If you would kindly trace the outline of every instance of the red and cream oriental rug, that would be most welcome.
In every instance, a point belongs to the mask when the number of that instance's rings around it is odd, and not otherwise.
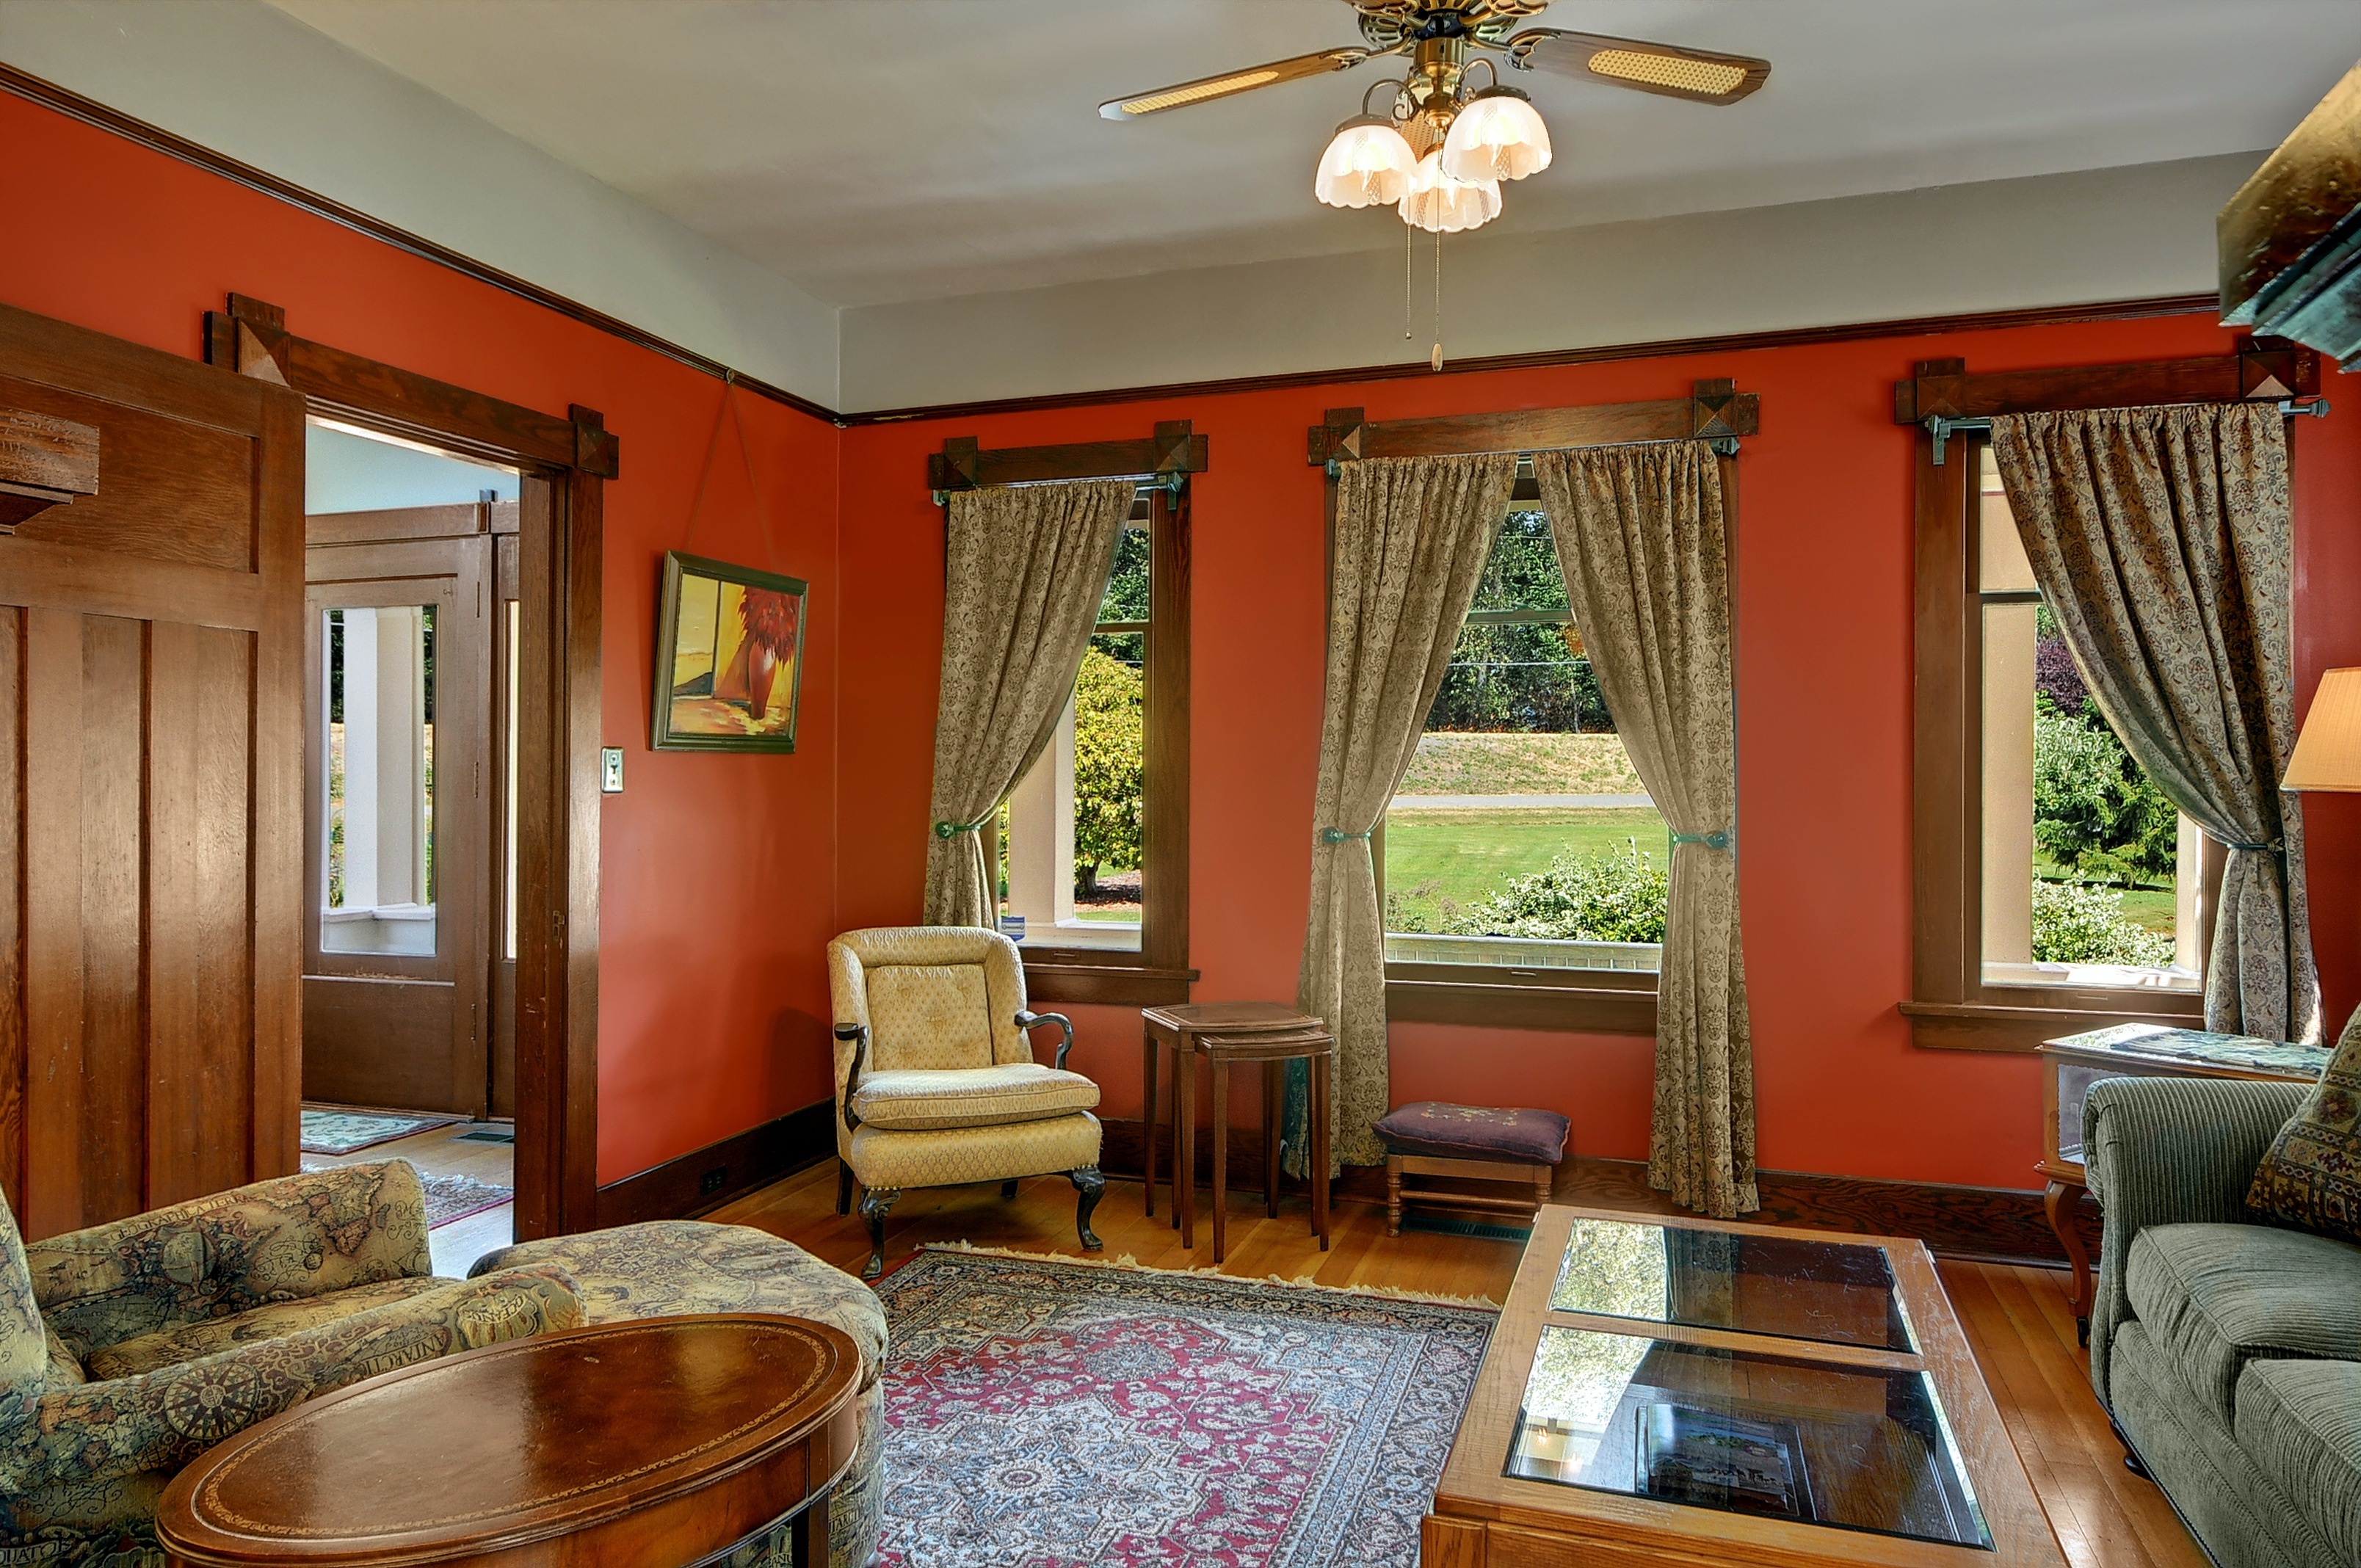
[[[948,1249],[924,1251],[877,1286],[889,1320],[882,1562],[895,1568],[1079,1568],[1091,1564],[1201,1568],[1413,1568],[1420,1529],[1496,1319],[1491,1308],[1190,1273]]]

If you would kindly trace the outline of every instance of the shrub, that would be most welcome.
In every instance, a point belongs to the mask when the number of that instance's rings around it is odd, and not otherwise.
[[[1094,649],[1084,653],[1075,685],[1075,873],[1078,892],[1093,891],[1100,869],[1125,870],[1139,864],[1144,790],[1143,734],[1144,684],[1140,673]]]
[[[2151,784],[2103,723],[2093,724],[2047,710],[2035,715],[2034,814],[2035,840],[2059,866],[2121,882],[2172,876],[2177,861],[2178,813],[2169,801]]]
[[[1634,846],[1625,853],[1585,856],[1558,855],[1547,870],[1511,879],[1503,888],[1470,905],[1444,926],[1449,934],[1661,944],[1664,936],[1669,888],[1668,874]]]
[[[2124,916],[2122,893],[2090,884],[2036,881],[2033,887],[2031,957],[2037,961],[2069,963],[2109,963],[2157,968],[2170,966],[2176,957],[2173,937],[2149,930]]]

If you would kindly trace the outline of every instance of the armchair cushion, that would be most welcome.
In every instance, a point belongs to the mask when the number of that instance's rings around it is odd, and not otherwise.
[[[943,1070],[889,1070],[863,1076],[853,1097],[853,1110],[862,1124],[888,1130],[919,1130],[983,1127],[1037,1121],[1094,1108],[1101,1099],[1100,1087],[1082,1075],[1030,1063]]]
[[[992,1020],[983,970],[979,964],[909,965],[876,968],[867,972],[868,1003],[873,1036],[871,1060],[880,1070],[975,1069],[993,1062]]]
[[[390,1303],[447,1288],[452,1281],[436,1277],[404,1277],[256,1308],[243,1313],[178,1325],[91,1351],[82,1367],[87,1378],[102,1380],[128,1376],[198,1359],[236,1346],[281,1338]]]
[[[2222,1425],[2230,1426],[2241,1373],[2255,1360],[2326,1357],[2361,1359],[2361,1247],[2307,1234],[2246,1224],[2196,1223],[2148,1227],[2129,1248],[2125,1288],[2130,1307],[2197,1395],[2204,1398]]]
[[[876,927],[844,933],[830,942],[827,950],[834,1022],[870,1029],[866,1070],[979,1067],[1031,1059],[1031,1046],[1014,1020],[1026,1004],[1022,963],[1014,943],[996,932],[976,927]],[[847,1074],[854,1047],[840,1041],[835,1066],[840,1087]]]
[[[183,1325],[392,1279],[431,1276],[423,1186],[406,1160],[293,1174],[33,1244],[24,1250],[35,1296],[49,1327],[85,1366],[94,1350]]]
[[[1007,1125],[898,1132],[864,1124],[853,1132],[846,1156],[855,1179],[866,1189],[900,1190],[1000,1180],[1097,1166],[1101,1142],[1100,1123],[1086,1111]]]

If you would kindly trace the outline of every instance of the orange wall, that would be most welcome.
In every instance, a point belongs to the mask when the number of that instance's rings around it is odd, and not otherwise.
[[[1964,356],[1975,369],[2070,365],[2225,352],[2230,336],[2201,317],[1885,339],[1523,371],[1454,375],[851,429],[845,433],[843,693],[848,718],[840,816],[841,913],[848,925],[914,919],[923,861],[941,595],[941,522],[923,486],[923,454],[953,433],[995,446],[1138,436],[1156,421],[1188,417],[1212,440],[1212,470],[1193,481],[1192,956],[1199,1000],[1292,997],[1307,905],[1322,684],[1323,565],[1322,474],[1304,463],[1304,430],[1331,407],[1361,405],[1372,420],[1682,396],[1694,378],[1728,376],[1762,397],[1762,433],[1744,444],[1736,532],[1741,893],[1755,1038],[1760,1161],[1768,1168],[2026,1188],[2038,1150],[2039,1079],[2032,1058],[1914,1049],[1894,1005],[1908,991],[1913,433],[1892,422],[1892,384],[1919,358]],[[1649,1124],[1652,1040],[1405,1024],[1391,1030],[1393,1096],[1543,1105],[1569,1114],[1581,1154],[1643,1157]],[[2305,698],[2326,664],[2361,662],[2361,408],[2297,423],[2299,689]],[[2361,814],[2337,799],[2314,811],[2310,859],[2332,1017],[2341,1019],[2360,994]],[[1107,1114],[1138,1114],[1137,1016],[1116,1007],[1077,1008],[1076,1065],[1105,1084]]]
[[[603,804],[599,1179],[610,1181],[827,1095],[823,946],[838,926],[832,907],[839,433],[829,424],[755,398],[743,402],[758,474],[763,476],[778,568],[812,582],[797,755],[724,757],[646,751],[653,605],[661,552],[680,545],[721,387],[712,378],[357,234],[2,93],[0,136],[8,207],[24,220],[0,247],[0,302],[192,357],[201,356],[201,315],[233,290],[284,306],[295,333],[528,406],[561,414],[571,402],[599,409],[621,443],[622,477],[606,488],[604,740],[625,748],[627,792]],[[697,553],[762,565],[766,558],[733,436],[726,434],[695,543]]]
[[[533,407],[596,406],[622,441],[623,476],[608,489],[605,740],[626,748],[628,792],[603,804],[599,1176],[609,1182],[827,1095],[823,943],[838,928],[915,919],[924,854],[940,619],[941,520],[924,489],[922,454],[955,432],[997,445],[1143,434],[1156,419],[1190,418],[1213,437],[1213,466],[1196,485],[1192,898],[1200,1000],[1291,996],[1307,898],[1322,655],[1321,475],[1302,462],[1303,429],[1328,407],[1361,403],[1372,418],[1677,396],[1694,377],[1728,375],[1763,396],[1763,433],[1746,444],[1737,531],[1743,896],[1754,1010],[1763,1164],[1775,1168],[2025,1187],[2037,1147],[2037,1078],[2029,1059],[1915,1051],[1894,1008],[1907,988],[1911,437],[1890,422],[1890,383],[1919,357],[1962,355],[1976,367],[2077,364],[2222,351],[2228,337],[2202,318],[1989,332],[1222,396],[842,431],[756,399],[745,402],[780,568],[813,583],[798,755],[737,759],[645,751],[653,590],[661,552],[681,546],[719,388],[706,376],[21,100],[0,95],[11,210],[44,215],[0,251],[0,302],[195,357],[202,313],[233,290],[283,304],[297,333]],[[1408,1025],[1393,1031],[1394,1095],[1543,1104],[1570,1114],[1580,1153],[1636,1157],[1645,1151],[1652,1044],[1644,1039]],[[2361,409],[2296,423],[2299,694],[2329,664],[2360,663]],[[2333,1021],[2361,998],[2361,804],[2313,796],[2310,863]],[[1119,1008],[1080,1008],[1076,1064],[1106,1083],[1108,1114],[1137,1113],[1137,1020]],[[727,434],[694,543],[698,553],[764,564],[752,502]]]

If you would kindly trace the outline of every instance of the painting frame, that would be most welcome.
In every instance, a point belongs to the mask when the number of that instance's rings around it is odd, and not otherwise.
[[[792,754],[795,750],[808,611],[808,583],[799,578],[669,550],[663,559],[658,592],[650,729],[651,750]],[[793,644],[789,653],[784,720],[769,729],[733,733],[725,729],[687,728],[681,724],[682,702],[720,703],[716,690],[727,674],[719,640],[719,604],[730,587],[755,590],[785,596],[794,602]],[[697,617],[683,618],[683,596],[692,581],[715,583],[715,610],[705,621],[715,639],[700,692],[680,679],[683,632],[700,624]],[[772,685],[762,706],[770,708]]]

